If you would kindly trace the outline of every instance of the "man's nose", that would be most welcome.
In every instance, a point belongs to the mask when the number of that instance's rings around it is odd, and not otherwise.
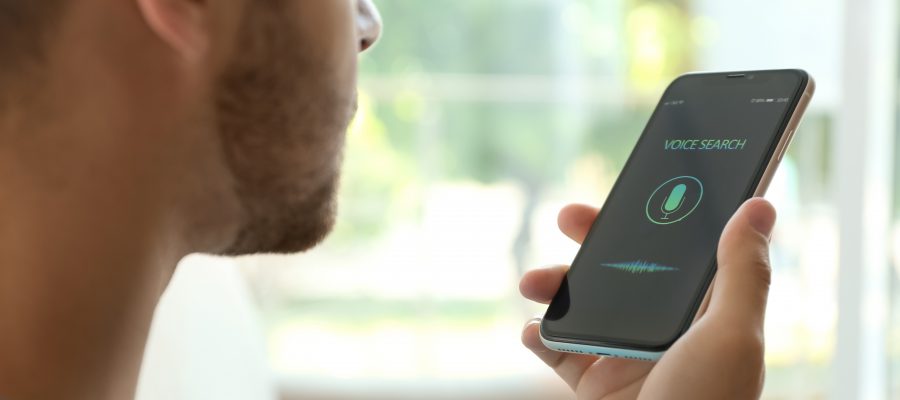
[[[360,43],[359,51],[362,52],[371,47],[378,39],[381,33],[382,27],[382,22],[381,17],[377,9],[371,0],[357,0],[358,7],[356,21],[358,35]]]

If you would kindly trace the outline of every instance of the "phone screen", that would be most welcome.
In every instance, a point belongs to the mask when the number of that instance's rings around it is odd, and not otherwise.
[[[667,348],[688,326],[714,273],[717,245],[724,226],[740,205],[753,194],[809,78],[801,71],[786,70],[761,72],[730,77],[725,74],[687,75],[676,80],[665,93],[592,228],[544,319],[542,331],[549,338],[580,340],[650,349]]]

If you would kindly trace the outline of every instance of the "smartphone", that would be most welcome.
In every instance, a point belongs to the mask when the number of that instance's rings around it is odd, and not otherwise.
[[[573,262],[559,290],[547,310],[540,327],[541,340],[549,348],[556,351],[656,361],[690,327],[716,272],[716,255],[719,238],[730,217],[747,199],[763,195],[797,128],[814,92],[815,82],[804,70],[770,70],[758,71],[687,74],[676,79],[664,93]]]

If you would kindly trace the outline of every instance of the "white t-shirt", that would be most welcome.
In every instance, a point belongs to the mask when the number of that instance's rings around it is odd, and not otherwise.
[[[150,334],[137,390],[137,400],[195,400],[199,399],[234,400],[273,400],[277,398],[274,382],[267,366],[265,341],[258,314],[244,280],[233,261],[192,255],[181,263],[157,310]]]

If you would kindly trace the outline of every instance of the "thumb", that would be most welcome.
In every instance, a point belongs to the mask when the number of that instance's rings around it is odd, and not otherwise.
[[[768,248],[770,235],[775,223],[776,213],[773,206],[767,201],[760,198],[756,198],[747,201],[733,216],[724,230],[719,243],[718,252],[718,271],[708,313],[738,325],[749,324],[762,330],[771,276]]]

